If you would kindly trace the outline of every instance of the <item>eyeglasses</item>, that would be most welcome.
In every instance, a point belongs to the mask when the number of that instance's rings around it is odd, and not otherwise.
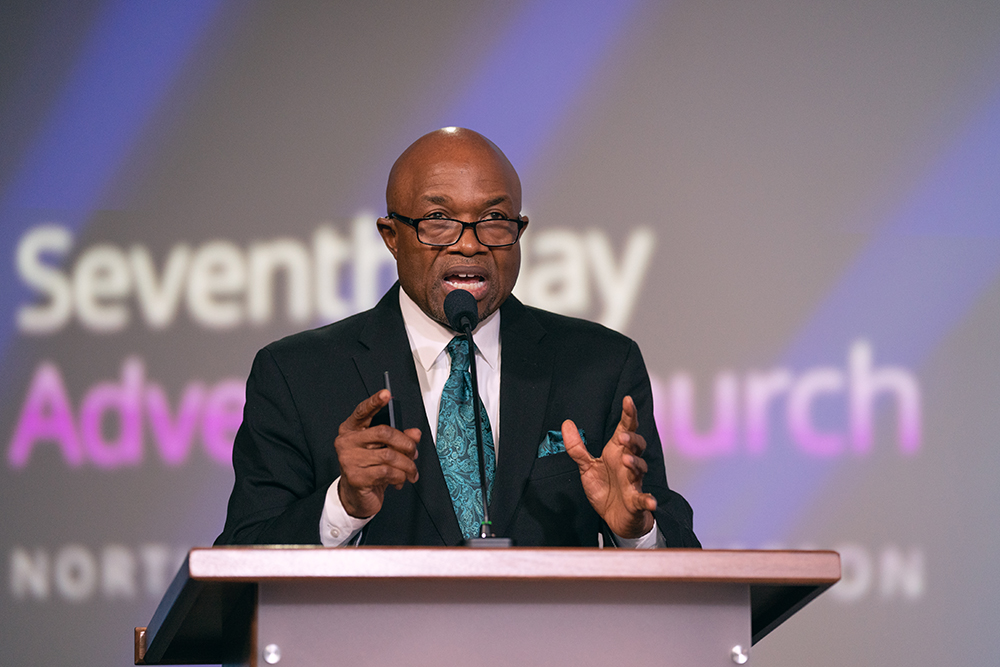
[[[427,245],[443,247],[452,245],[458,242],[466,228],[471,228],[480,244],[491,248],[511,246],[516,243],[526,223],[520,219],[497,218],[488,218],[473,222],[468,222],[447,218],[421,218],[413,219],[391,212],[386,216],[401,222],[414,228],[420,242]]]

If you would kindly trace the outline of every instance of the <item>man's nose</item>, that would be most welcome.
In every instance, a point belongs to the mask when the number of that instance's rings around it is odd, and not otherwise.
[[[466,256],[471,256],[477,254],[482,253],[487,251],[487,247],[480,243],[472,227],[467,227],[463,232],[459,239],[452,247],[456,251]]]

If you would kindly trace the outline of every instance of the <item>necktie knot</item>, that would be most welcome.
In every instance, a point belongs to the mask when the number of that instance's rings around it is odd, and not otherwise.
[[[455,336],[448,344],[446,349],[451,359],[452,369],[458,369],[462,371],[468,371],[470,367],[469,350],[468,339],[464,336]]]

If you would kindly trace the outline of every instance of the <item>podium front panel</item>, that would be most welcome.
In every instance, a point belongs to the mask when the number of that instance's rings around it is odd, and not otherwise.
[[[281,657],[276,664],[284,666],[340,664],[361,665],[432,665],[467,664],[487,667],[566,664],[577,666],[620,664],[640,665],[733,666],[732,649],[737,645],[748,651],[751,643],[750,592],[748,584],[645,581],[497,580],[346,579],[314,581],[262,581],[259,585],[256,647],[259,666],[267,663],[264,656]]]

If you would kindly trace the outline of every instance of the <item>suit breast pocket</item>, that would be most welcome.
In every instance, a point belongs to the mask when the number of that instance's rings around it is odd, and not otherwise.
[[[536,459],[529,476],[529,480],[533,481],[553,477],[572,474],[579,475],[579,467],[569,456],[565,451]]]

